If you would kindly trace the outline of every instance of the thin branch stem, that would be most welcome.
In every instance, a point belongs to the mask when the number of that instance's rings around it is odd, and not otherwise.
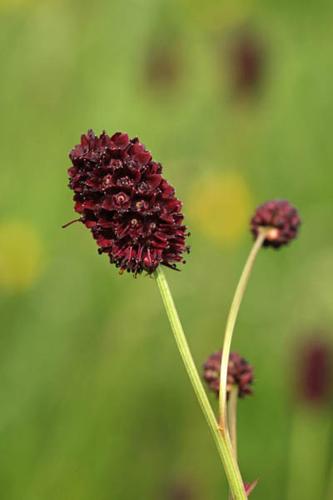
[[[222,353],[220,376],[219,404],[220,418],[220,426],[222,429],[226,428],[226,406],[227,384],[227,375],[230,352],[231,342],[234,328],[242,299],[257,255],[265,239],[266,235],[265,231],[261,231],[258,236],[252,248],[245,265],[233,299],[227,321],[224,338]]]
[[[173,299],[163,271],[159,266],[154,274],[168,317],[176,342],[177,346],[196,395],[199,403],[212,434],[220,456],[234,500],[243,500],[247,498],[238,466],[234,456],[228,432],[220,431],[216,418],[210,404],[194,362],[173,300]]]
[[[228,419],[228,427],[232,446],[236,460],[237,460],[237,413],[238,391],[238,385],[233,385],[231,390],[229,394],[229,397],[227,405]]]
[[[237,413],[238,391],[238,385],[233,385],[230,392],[229,391],[229,396],[227,404],[228,424],[228,429],[231,441],[233,452],[237,462]],[[229,495],[229,500],[232,500],[232,493],[230,490]]]

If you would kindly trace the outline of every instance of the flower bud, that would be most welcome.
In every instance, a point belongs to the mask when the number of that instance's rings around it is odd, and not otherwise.
[[[287,200],[273,200],[265,203],[258,207],[254,215],[251,220],[251,231],[256,239],[261,230],[265,230],[266,236],[262,246],[270,246],[277,248],[288,243],[297,236],[298,231],[301,221],[297,211]]]
[[[247,395],[252,394],[252,390],[251,386],[253,382],[253,369],[247,361],[236,353],[231,353],[229,359],[227,377],[227,395],[229,394],[233,386],[238,386],[238,395],[241,399]],[[220,378],[221,354],[221,350],[220,352],[216,352],[209,356],[204,365],[203,377],[210,389],[218,396],[219,394]]]

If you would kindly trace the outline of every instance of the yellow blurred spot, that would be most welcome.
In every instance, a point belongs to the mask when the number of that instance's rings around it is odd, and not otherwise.
[[[239,25],[249,18],[252,8],[250,0],[235,0],[232,2],[221,2],[221,0],[211,0],[207,2],[203,2],[200,0],[182,0],[188,17],[194,19],[199,24],[201,29],[206,30],[211,30],[221,32],[229,28],[234,25]]]
[[[193,222],[206,236],[222,246],[231,246],[237,243],[248,228],[251,211],[253,207],[252,196],[248,186],[245,180],[239,173],[230,172],[222,174],[212,173],[202,178],[196,180],[191,189],[190,195],[190,199],[188,204],[189,214]]]
[[[11,292],[19,292],[30,288],[34,283],[38,277],[41,271],[42,249],[40,238],[34,227],[27,223],[13,221],[6,223],[0,224],[0,287]]]
[[[8,10],[12,10],[24,7],[32,7],[36,5],[40,0],[0,0],[0,11],[1,9]]]

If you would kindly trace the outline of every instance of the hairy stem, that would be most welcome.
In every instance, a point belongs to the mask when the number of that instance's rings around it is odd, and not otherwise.
[[[197,398],[212,434],[220,456],[234,500],[241,500],[247,498],[239,469],[232,450],[230,439],[228,433],[220,429],[210,404],[194,362],[176,309],[170,290],[163,271],[158,267],[154,274],[168,317],[176,342],[178,349]]]
[[[245,265],[233,299],[227,321],[224,338],[222,353],[220,376],[219,404],[220,416],[220,426],[222,429],[226,428],[226,406],[227,384],[227,375],[230,352],[231,342],[234,328],[242,299],[257,255],[265,239],[266,235],[265,231],[261,231],[258,236],[252,248]]]

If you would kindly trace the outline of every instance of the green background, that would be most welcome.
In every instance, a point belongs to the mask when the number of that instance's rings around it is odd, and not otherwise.
[[[251,204],[243,200],[248,219],[256,206],[270,198],[287,198],[298,207],[303,223],[299,238],[288,248],[261,251],[238,320],[233,347],[255,366],[255,396],[239,402],[239,450],[241,470],[247,482],[260,478],[252,499],[333,499],[333,484],[327,488],[332,449],[331,406],[313,411],[295,403],[294,388],[298,340],[321,332],[331,343],[333,312],[332,154],[333,85],[332,38],[333,5],[330,1],[231,2],[188,0],[75,1],[0,0],[1,109],[0,230],[0,387],[0,499],[9,500],[215,500],[227,497],[226,481],[214,445],[180,361],[154,280],[147,277],[120,276],[104,256],[98,256],[89,232],[78,224],[61,231],[61,225],[73,217],[71,194],[67,187],[68,152],[87,129],[127,132],[139,137],[164,166],[164,175],[176,186],[191,233],[191,252],[181,273],[166,271],[198,368],[210,353],[220,348],[228,307],[252,240],[245,222],[235,236],[214,238],[194,214],[202,213],[219,232],[220,217],[233,226],[233,193],[223,189],[223,176],[237,175],[245,184]],[[245,27],[261,41],[264,68],[260,88],[241,95],[233,89],[227,44]],[[221,179],[221,215],[208,209],[209,190],[199,197],[202,176]],[[156,52],[162,60],[162,67],[151,64]],[[29,264],[34,269],[27,278],[21,278]],[[167,61],[166,76],[161,75],[164,56]],[[6,279],[1,278],[1,269],[9,271]]]

